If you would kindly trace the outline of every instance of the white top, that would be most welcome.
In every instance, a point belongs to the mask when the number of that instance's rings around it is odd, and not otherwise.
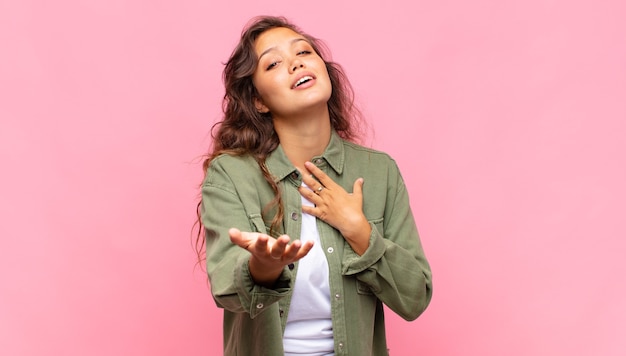
[[[295,283],[283,339],[285,356],[307,355],[318,356],[334,355],[334,346],[331,313],[329,278],[329,270],[326,258],[321,245],[315,217],[303,212],[302,219],[301,241],[314,240],[314,245],[310,252],[303,258],[299,260]],[[302,205],[314,206],[311,202],[302,197]]]

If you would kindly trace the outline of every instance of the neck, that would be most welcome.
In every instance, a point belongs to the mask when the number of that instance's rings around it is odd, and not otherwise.
[[[322,154],[329,143],[332,129],[331,128],[329,115],[327,107],[320,112],[307,114],[289,118],[274,118],[274,126],[285,154],[292,164],[302,171],[304,171],[304,162],[310,161],[312,157],[317,156]]]

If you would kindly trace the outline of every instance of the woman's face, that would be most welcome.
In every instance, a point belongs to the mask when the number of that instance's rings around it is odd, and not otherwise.
[[[274,118],[293,116],[305,110],[320,107],[326,107],[332,91],[332,86],[325,63],[305,38],[291,29],[279,27],[271,29],[264,32],[256,39],[255,48],[258,59],[258,64],[253,76],[253,82],[260,96],[255,103],[257,109],[261,112],[271,112]]]

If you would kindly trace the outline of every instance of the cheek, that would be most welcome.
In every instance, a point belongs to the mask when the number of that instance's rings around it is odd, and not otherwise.
[[[329,84],[330,86],[330,77],[327,69],[325,63],[321,60],[320,59],[321,63],[320,65],[321,70],[320,71],[324,77],[324,78]]]
[[[280,92],[279,87],[276,83],[276,79],[272,77],[266,76],[267,77],[257,78],[258,79],[253,78],[253,83],[259,96],[259,98],[264,105],[272,110],[274,108],[276,100],[280,100]]]
[[[325,71],[324,74],[324,80],[330,91],[331,89],[332,91],[332,83],[330,79],[330,77],[327,71]]]
[[[266,102],[266,98],[268,97],[266,88],[265,87],[262,82],[254,81],[253,80],[253,84],[255,88],[258,95],[258,99],[259,99],[264,103]]]
[[[269,76],[264,76],[253,80],[254,85],[258,92],[260,96],[264,97],[265,96],[276,92],[278,87],[277,82],[277,78]]]

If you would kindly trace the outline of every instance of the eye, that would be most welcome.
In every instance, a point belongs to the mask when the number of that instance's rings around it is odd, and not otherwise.
[[[277,66],[279,62],[277,61],[271,63],[266,67],[266,71],[269,70],[270,70],[276,66],[276,64]]]
[[[305,55],[313,53],[309,50],[303,50],[301,51],[300,51],[296,54],[301,55]]]

